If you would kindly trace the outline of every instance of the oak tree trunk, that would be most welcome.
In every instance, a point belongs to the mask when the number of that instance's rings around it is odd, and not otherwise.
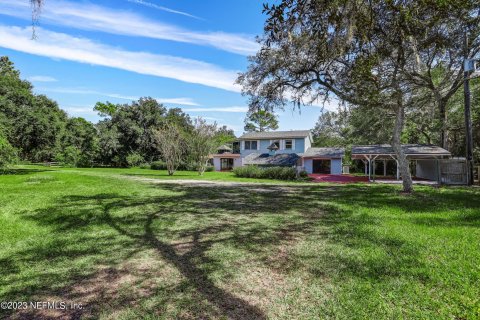
[[[437,101],[439,108],[440,131],[440,133],[439,142],[442,148],[447,149],[448,149],[448,140],[446,124],[447,120],[446,109],[446,103],[442,100],[437,100]]]
[[[401,145],[401,135],[404,127],[405,113],[404,107],[402,102],[398,100],[396,108],[396,117],[395,122],[392,142],[392,146],[396,154],[398,162],[399,169],[402,179],[403,188],[403,192],[408,193],[413,192],[413,184],[412,179],[409,168],[409,163],[407,159],[404,151]],[[401,98],[398,99],[401,100]]]

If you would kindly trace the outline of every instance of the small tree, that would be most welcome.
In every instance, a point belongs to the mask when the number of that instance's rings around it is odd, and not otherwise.
[[[156,141],[160,152],[164,161],[165,161],[168,173],[171,177],[178,168],[181,163],[186,150],[186,144],[183,132],[179,129],[177,125],[170,123],[165,125],[162,129],[156,131],[155,136]]]
[[[191,157],[197,168],[199,175],[203,175],[206,169],[209,159],[209,155],[213,153],[217,147],[215,138],[217,123],[211,124],[207,124],[205,120],[199,117],[195,119],[194,123],[194,127],[190,139],[189,146],[189,150]]]

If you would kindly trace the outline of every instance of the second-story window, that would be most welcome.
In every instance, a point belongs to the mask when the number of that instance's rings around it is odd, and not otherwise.
[[[279,150],[280,148],[280,140],[271,140],[271,144],[275,144]]]
[[[244,149],[247,150],[257,150],[257,141],[245,141],[244,144]]]
[[[285,140],[285,149],[293,149],[293,141],[291,140]]]

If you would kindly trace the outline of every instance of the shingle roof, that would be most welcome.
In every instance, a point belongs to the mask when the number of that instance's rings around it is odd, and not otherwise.
[[[239,140],[254,139],[271,139],[294,138],[304,138],[311,135],[310,130],[293,130],[289,131],[282,131],[260,132],[249,132],[244,134],[240,137],[238,138]]]
[[[296,163],[300,156],[294,153],[286,154],[287,153],[282,154],[270,155],[266,153],[261,154],[257,153],[252,153],[248,155],[243,159],[243,165],[253,165],[276,166],[292,166],[296,165]]]
[[[412,155],[425,154],[432,155],[450,155],[450,152],[438,146],[431,145],[413,144],[403,144],[402,147],[406,155]],[[361,154],[370,155],[395,154],[395,153],[391,145],[387,144],[383,144],[381,145],[364,145],[352,146],[352,155],[356,155]]]
[[[317,157],[336,158],[340,158],[344,156],[345,150],[344,148],[329,147],[326,147],[322,148],[308,148],[305,153],[302,154],[303,157]]]

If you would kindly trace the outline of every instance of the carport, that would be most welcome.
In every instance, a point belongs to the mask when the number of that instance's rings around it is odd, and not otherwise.
[[[431,145],[411,144],[404,144],[402,147],[408,160],[415,161],[416,172],[415,177],[428,180],[440,181],[440,168],[439,161],[443,159],[448,159],[452,156],[450,152],[438,146]],[[399,180],[400,176],[397,157],[391,145],[387,144],[379,145],[361,145],[353,146],[351,157],[353,159],[361,160],[364,164],[365,168],[365,175],[368,176],[369,181],[375,181],[375,169],[377,161],[382,161],[384,170],[383,176],[387,175],[386,169],[388,161],[394,161],[396,165],[396,179]]]

